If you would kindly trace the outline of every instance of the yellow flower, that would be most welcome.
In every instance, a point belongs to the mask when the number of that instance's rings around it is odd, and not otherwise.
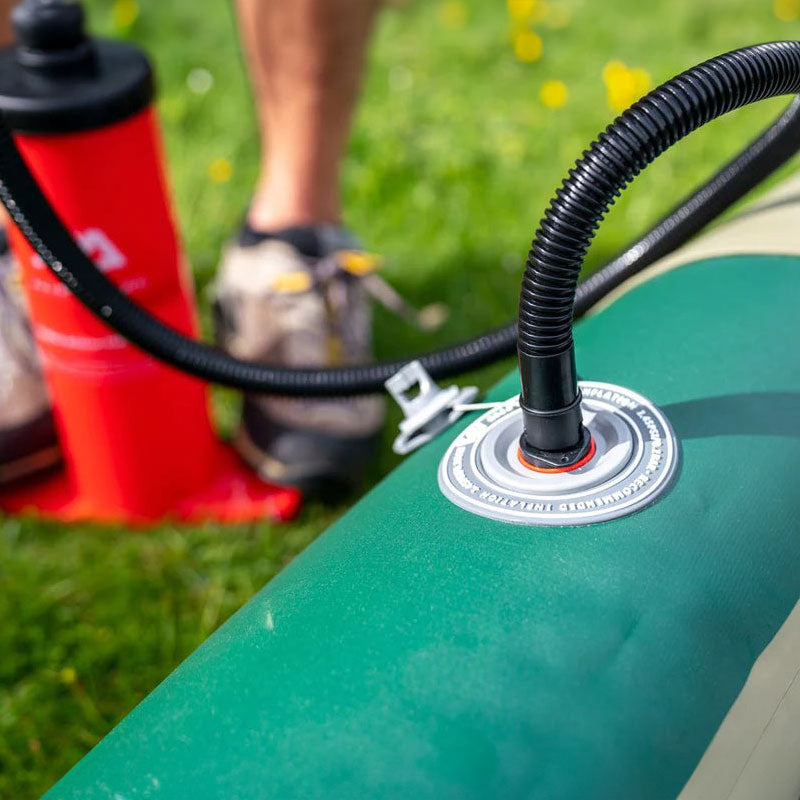
[[[461,27],[465,24],[467,17],[467,10],[464,4],[458,0],[447,0],[447,2],[442,3],[439,8],[439,15],[442,23],[448,27],[456,28]]]
[[[800,0],[774,0],[773,5],[775,15],[782,21],[796,21],[800,16]]]
[[[61,669],[59,673],[59,678],[62,683],[68,686],[74,684],[77,678],[76,670],[72,667],[67,666]]]
[[[536,0],[507,0],[507,6],[510,17],[515,21],[527,21],[533,12],[534,8],[537,3]]]
[[[607,103],[613,111],[621,111],[627,108],[648,91],[653,83],[650,74],[642,68],[629,68],[623,61],[613,60],[606,64],[602,73],[607,92]]]
[[[604,81],[607,85],[617,77],[627,72],[629,67],[621,60],[613,60],[608,62],[607,62],[603,69],[602,76]]]
[[[117,29],[124,30],[128,29],[135,21],[138,17],[139,13],[139,7],[136,0],[115,0],[111,11],[113,24]]]
[[[637,67],[631,71],[633,77],[636,95],[636,99],[640,98],[652,88],[652,78],[649,72],[643,68]]]
[[[507,6],[509,15],[514,23],[518,24],[533,23],[537,23],[546,19],[550,12],[550,6],[547,0],[507,0]]]
[[[520,61],[527,62],[534,62],[541,58],[543,47],[542,41],[539,35],[535,32],[531,30],[524,30],[515,33],[513,36],[513,43],[515,55]]]
[[[225,158],[215,158],[208,164],[207,173],[210,180],[215,183],[226,183],[231,179],[233,172],[233,167],[230,161]]]
[[[545,106],[552,109],[556,109],[564,107],[568,99],[568,89],[565,83],[559,80],[555,80],[551,79],[546,81],[542,86],[540,92],[540,98]]]

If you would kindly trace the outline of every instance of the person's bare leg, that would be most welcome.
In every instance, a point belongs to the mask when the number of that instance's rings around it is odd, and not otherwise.
[[[253,84],[262,139],[261,173],[249,208],[248,223],[257,230],[273,230],[287,226],[340,221],[339,164],[347,140],[353,109],[358,95],[367,41],[380,0],[236,0],[240,29]]]

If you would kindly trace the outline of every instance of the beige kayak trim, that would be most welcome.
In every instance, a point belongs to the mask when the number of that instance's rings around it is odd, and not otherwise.
[[[745,684],[680,795],[678,800],[798,800],[800,796],[800,604],[799,602],[773,639],[756,661]]]
[[[596,304],[588,313],[593,314],[605,308],[635,287],[665,272],[704,259],[741,254],[765,254],[800,255],[800,173],[786,180],[756,203],[742,211],[738,216],[702,235],[668,256],[660,260],[622,284]]]

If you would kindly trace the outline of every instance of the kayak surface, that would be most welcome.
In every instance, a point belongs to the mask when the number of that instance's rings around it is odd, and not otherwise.
[[[680,470],[670,490],[656,504],[624,519],[578,528],[523,527],[476,517],[448,502],[437,487],[437,467],[453,436],[477,415],[470,415],[401,465],[219,629],[45,796],[56,798],[343,798],[673,798],[682,791],[741,692],[752,668],[800,600],[800,357],[800,258],[743,255],[711,259],[656,276],[575,327],[580,377],[618,384],[648,397],[667,415],[680,441]],[[504,399],[520,390],[515,372],[494,388],[488,399]]]

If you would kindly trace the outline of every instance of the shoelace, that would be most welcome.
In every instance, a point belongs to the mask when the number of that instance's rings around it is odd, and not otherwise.
[[[449,310],[444,303],[435,302],[418,309],[405,298],[390,284],[378,274],[382,261],[379,256],[363,252],[343,250],[336,252],[320,261],[317,267],[317,275],[320,282],[327,283],[333,280],[337,274],[343,272],[360,279],[362,286],[369,296],[387,310],[422,331],[430,332],[440,329],[449,316]]]

